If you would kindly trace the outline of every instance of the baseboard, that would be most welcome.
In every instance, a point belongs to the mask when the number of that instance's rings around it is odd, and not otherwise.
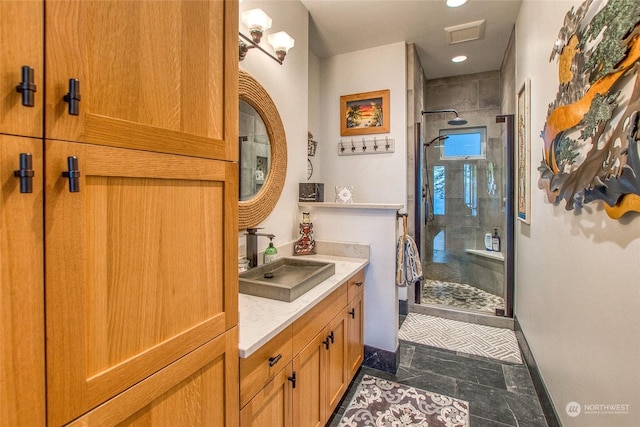
[[[514,329],[516,337],[522,351],[523,357],[530,374],[538,397],[545,416],[548,427],[561,427],[562,425],[543,380],[525,336],[516,315],[514,317]]]
[[[364,359],[362,365],[365,366],[376,369],[394,374],[396,373],[399,365],[399,355],[396,348],[396,352],[388,351],[365,345],[364,348]]]
[[[407,315],[409,311],[409,307],[408,300],[399,300],[399,314],[402,315]]]

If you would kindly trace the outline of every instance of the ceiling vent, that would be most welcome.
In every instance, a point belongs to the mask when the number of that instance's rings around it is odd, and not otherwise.
[[[459,25],[444,28],[446,39],[448,44],[455,44],[469,41],[482,39],[484,36],[486,20],[480,20]]]

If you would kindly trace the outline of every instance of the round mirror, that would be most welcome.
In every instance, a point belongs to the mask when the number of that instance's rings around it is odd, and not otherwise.
[[[240,69],[239,74],[239,119],[240,175],[239,179],[240,197],[238,213],[239,229],[244,229],[257,226],[270,214],[281,194],[286,174],[287,156],[286,139],[282,122],[276,107],[271,98],[263,87],[249,74]]]

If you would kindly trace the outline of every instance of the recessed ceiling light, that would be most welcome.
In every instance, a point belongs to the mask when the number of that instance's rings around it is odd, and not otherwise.
[[[452,58],[452,62],[457,63],[463,62],[467,60],[467,56],[461,55]]]
[[[446,0],[446,5],[449,7],[453,8],[461,6],[467,2],[467,0]]]

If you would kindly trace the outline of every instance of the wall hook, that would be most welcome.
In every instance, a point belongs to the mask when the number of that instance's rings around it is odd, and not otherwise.
[[[344,148],[342,140],[340,142],[340,152],[344,152],[345,148]]]
[[[351,141],[351,147],[352,145],[351,150],[353,152],[355,152],[355,148],[356,150],[354,143],[353,138]]]
[[[374,151],[377,151],[378,147],[376,137],[373,138],[374,147]]]
[[[386,141],[385,147],[387,151],[389,150],[390,146],[388,139],[388,137],[385,137],[385,143]]]
[[[366,152],[367,148],[365,140],[365,138],[363,138],[362,141],[362,151],[365,152]]]

